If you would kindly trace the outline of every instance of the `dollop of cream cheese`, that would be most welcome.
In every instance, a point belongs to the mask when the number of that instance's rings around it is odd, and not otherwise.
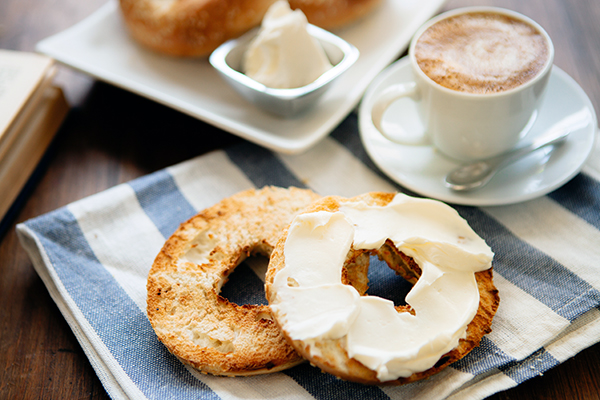
[[[243,72],[251,78],[271,88],[295,88],[304,86],[314,81],[332,67],[327,55],[317,39],[311,36],[307,30],[307,19],[303,12],[299,10],[292,11],[287,1],[278,1],[270,7],[262,21],[261,27],[256,37],[250,44],[244,55],[242,66]]]
[[[460,339],[466,337],[466,328],[478,311],[479,293],[474,273],[489,269],[494,255],[491,249],[450,206],[434,200],[414,198],[399,193],[386,207],[370,206],[363,202],[343,203],[337,213],[323,211],[298,215],[291,224],[284,247],[285,265],[275,276],[274,285],[277,295],[271,307],[291,339],[301,340],[308,344],[311,354],[319,355],[319,350],[311,344],[320,339],[342,339],[348,355],[376,372],[379,380],[383,382],[409,376],[433,367],[440,357],[457,346]],[[378,249],[389,237],[397,249],[412,257],[422,269],[422,275],[406,297],[406,302],[412,306],[415,314],[397,312],[392,301],[375,296],[361,296],[352,286],[341,284],[342,270],[349,249]]]

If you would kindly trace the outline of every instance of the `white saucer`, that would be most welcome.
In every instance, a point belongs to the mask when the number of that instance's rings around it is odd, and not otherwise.
[[[553,151],[541,150],[503,169],[483,188],[469,192],[455,192],[445,187],[444,178],[448,172],[460,164],[428,146],[407,146],[394,143],[384,138],[375,128],[368,113],[375,98],[382,89],[391,85],[412,80],[412,72],[407,58],[403,58],[382,71],[367,89],[359,110],[359,127],[361,138],[367,152],[376,165],[392,179],[407,189],[424,196],[456,204],[482,206],[511,204],[528,200],[547,194],[567,182],[579,172],[593,149],[597,128],[596,114],[590,100],[582,89],[568,74],[554,65],[546,96],[535,124],[523,140],[527,140],[542,134],[555,124],[564,122],[566,118],[576,118],[580,121],[565,143]],[[398,124],[403,121],[403,127],[412,128],[406,121],[414,118],[415,105],[408,100],[400,100],[391,107],[384,117],[385,124]],[[540,165],[546,157],[551,157],[546,165]]]

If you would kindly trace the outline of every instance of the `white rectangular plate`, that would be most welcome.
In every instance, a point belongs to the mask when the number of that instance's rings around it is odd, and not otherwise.
[[[384,0],[380,7],[361,21],[335,33],[358,48],[360,52],[359,60],[327,91],[314,107],[295,118],[285,119],[259,110],[242,98],[222,80],[206,59],[182,59],[159,55],[142,48],[128,36],[116,1],[111,0],[92,15],[74,26],[39,42],[37,50],[75,69],[183,112],[264,147],[283,153],[301,153],[329,134],[357,105],[367,87],[377,74],[405,51],[415,31],[441,8],[446,0]]]

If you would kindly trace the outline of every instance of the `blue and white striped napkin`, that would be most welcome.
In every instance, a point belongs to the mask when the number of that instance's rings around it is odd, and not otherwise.
[[[497,207],[456,207],[460,213],[495,251],[495,282],[502,298],[493,326],[493,330],[470,355],[430,379],[399,387],[372,387],[341,381],[306,364],[285,372],[249,378],[226,378],[195,374],[184,367],[158,342],[146,315],[146,277],[155,256],[178,224],[210,205],[241,190],[267,185],[308,187],[321,194],[352,196],[365,192],[402,190],[380,174],[364,152],[358,136],[356,116],[351,114],[335,132],[311,150],[301,155],[278,155],[244,141],[226,149],[213,152],[110,189],[18,225],[18,236],[47,288],[73,330],[110,396],[115,399],[241,399],[258,398],[281,399],[480,399],[539,375],[600,340],[600,157],[592,157],[581,174],[552,194],[517,205]],[[242,265],[224,288],[226,297],[241,303],[265,303],[261,277],[251,265]],[[386,292],[397,278],[383,270],[371,274],[371,290]]]

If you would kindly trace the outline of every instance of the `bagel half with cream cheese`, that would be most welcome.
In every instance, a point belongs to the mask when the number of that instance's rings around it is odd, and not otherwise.
[[[314,365],[343,379],[368,384],[400,385],[428,377],[463,357],[479,344],[483,336],[491,331],[491,325],[499,303],[498,292],[493,283],[492,261],[493,253],[485,243],[452,208],[441,202],[388,193],[368,193],[351,199],[333,196],[325,197],[312,204],[305,212],[296,217],[280,238],[270,260],[266,280],[267,297],[276,321],[293,347]],[[399,274],[414,285],[406,299],[407,305],[395,305],[388,300],[367,294],[368,284],[367,273],[370,255],[377,255]]]

